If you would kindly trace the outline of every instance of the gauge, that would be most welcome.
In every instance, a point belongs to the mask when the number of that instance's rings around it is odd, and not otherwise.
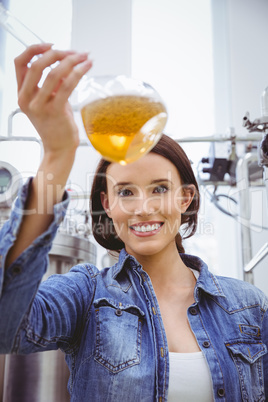
[[[15,167],[8,163],[0,161],[0,208],[6,208],[11,207],[12,202],[16,197],[21,186],[22,182],[22,176]]]
[[[3,167],[0,167],[0,194],[2,194],[6,192],[10,186],[12,178],[10,171]]]

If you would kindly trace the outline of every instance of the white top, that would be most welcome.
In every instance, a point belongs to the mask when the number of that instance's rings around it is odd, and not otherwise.
[[[168,398],[168,402],[214,402],[211,374],[206,359],[201,351],[194,353],[177,353],[169,352],[170,372]],[[199,272],[191,269],[197,279],[199,275]]]
[[[205,358],[202,352],[190,353],[179,353],[169,352],[170,369],[170,373],[168,397],[168,402],[214,402],[212,383],[211,375]]]

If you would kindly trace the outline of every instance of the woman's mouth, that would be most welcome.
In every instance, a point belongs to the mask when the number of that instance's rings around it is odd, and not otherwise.
[[[144,237],[145,236],[153,235],[159,232],[164,223],[156,222],[158,223],[140,223],[135,225],[131,225],[130,228],[130,229],[135,235]]]

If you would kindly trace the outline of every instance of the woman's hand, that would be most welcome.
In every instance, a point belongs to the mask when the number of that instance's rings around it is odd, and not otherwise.
[[[15,60],[15,64],[18,89],[18,103],[21,109],[29,118],[41,137],[44,147],[45,154],[63,154],[75,150],[79,144],[79,139],[78,130],[73,117],[72,109],[68,102],[69,97],[81,78],[91,67],[92,63],[88,58],[88,54],[68,51],[51,50],[51,44],[42,44],[29,47],[19,56]],[[47,76],[41,88],[37,86],[43,74],[44,69],[57,62],[59,62],[57,66],[52,69]],[[35,55],[41,55],[40,57],[29,66],[30,62]]]

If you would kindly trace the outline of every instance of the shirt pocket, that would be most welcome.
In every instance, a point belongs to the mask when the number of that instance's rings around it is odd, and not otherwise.
[[[265,401],[263,372],[262,361],[262,356],[267,353],[266,345],[263,344],[261,340],[239,340],[228,342],[227,341],[226,346],[236,366],[240,382],[241,393],[243,401],[252,402],[256,402]]]
[[[134,305],[119,303],[109,299],[104,298],[94,301],[96,321],[96,342],[95,355],[94,359],[113,373],[117,373],[132,366],[140,363],[141,353],[141,342],[142,322],[145,314],[140,308]]]

